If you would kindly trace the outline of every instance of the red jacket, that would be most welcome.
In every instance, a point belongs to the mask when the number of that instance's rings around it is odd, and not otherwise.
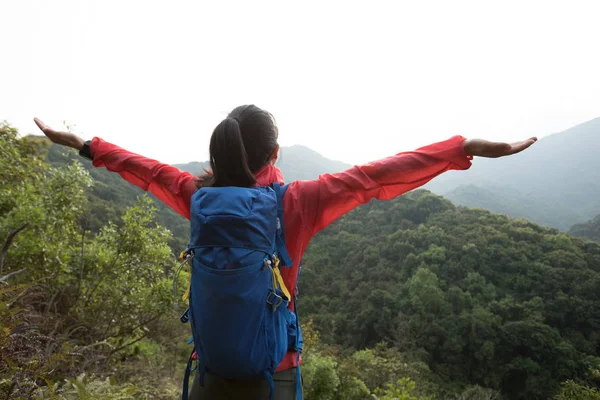
[[[466,155],[461,143],[466,139],[461,136],[456,136],[444,141],[423,147],[415,151],[402,153],[360,166],[355,166],[343,172],[321,175],[316,180],[295,181],[290,184],[284,198],[284,220],[286,236],[286,246],[293,262],[293,268],[284,268],[281,272],[287,288],[292,292],[296,287],[298,266],[312,237],[348,211],[373,199],[388,200],[421,186],[447,170],[464,170],[470,167],[472,157]],[[190,219],[190,199],[196,188],[197,178],[172,166],[133,153],[95,137],[89,145],[95,167],[103,167],[120,174],[124,179],[153,194],[186,218]],[[271,165],[267,165],[256,174],[257,185],[266,186],[276,181],[283,184],[282,171]],[[285,370],[296,366],[296,352],[289,352],[279,366],[278,371]]]

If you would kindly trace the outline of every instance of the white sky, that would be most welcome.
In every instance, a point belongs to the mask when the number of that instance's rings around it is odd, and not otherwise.
[[[99,136],[131,150],[169,163],[205,160],[211,130],[235,106],[251,102],[272,112],[279,122],[281,145],[304,144],[328,157],[352,163],[360,163],[447,138],[455,133],[492,139],[511,140],[560,131],[600,115],[600,2],[594,1],[349,1],[128,1],[60,1],[0,0],[0,115],[25,134],[35,132],[34,115],[59,128],[65,119],[84,137]]]

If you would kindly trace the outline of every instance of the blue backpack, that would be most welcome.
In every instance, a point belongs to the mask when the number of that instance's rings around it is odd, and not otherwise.
[[[288,304],[292,300],[280,274],[280,267],[291,267],[292,262],[285,246],[282,199],[287,188],[275,183],[271,186],[247,188],[235,187],[202,188],[195,192],[191,201],[191,239],[186,252],[185,260],[192,260],[189,300],[189,307],[181,318],[183,322],[190,321],[197,360],[197,372],[202,385],[205,372],[229,379],[266,379],[271,389],[270,399],[273,398],[274,384],[272,376],[288,350],[296,350],[299,358],[302,347],[302,336],[296,313],[289,310]],[[182,399],[187,400],[189,375],[192,368],[191,356],[185,374]],[[301,385],[299,365],[297,371],[297,399],[301,400]]]

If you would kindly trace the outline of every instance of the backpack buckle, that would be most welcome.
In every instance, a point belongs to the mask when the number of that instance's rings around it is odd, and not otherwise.
[[[189,322],[189,314],[190,310],[188,307],[180,317],[180,321],[183,323],[185,323]]]
[[[273,291],[271,289],[268,294],[266,302],[272,306],[272,310],[275,311],[279,306],[285,302],[284,298]]]
[[[193,249],[189,248],[187,248],[187,249],[181,252],[178,258],[182,262],[186,262],[187,260],[193,256]]]

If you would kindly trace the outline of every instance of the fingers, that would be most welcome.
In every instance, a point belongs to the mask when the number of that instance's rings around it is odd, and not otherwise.
[[[34,118],[34,121],[40,130],[42,130],[43,133],[47,135],[55,133],[55,131],[38,118]]]
[[[521,142],[512,143],[511,147],[511,151],[507,154],[515,154],[520,152],[528,148],[532,145],[537,141],[537,137],[533,137],[529,139]]]
[[[44,131],[45,130],[48,128],[40,119],[36,118],[34,118],[34,121],[40,130]]]
[[[56,131],[51,128],[38,118],[34,118],[34,121],[38,127],[44,134],[45,136],[49,138],[52,142],[64,145],[69,145],[69,136],[62,132]]]

